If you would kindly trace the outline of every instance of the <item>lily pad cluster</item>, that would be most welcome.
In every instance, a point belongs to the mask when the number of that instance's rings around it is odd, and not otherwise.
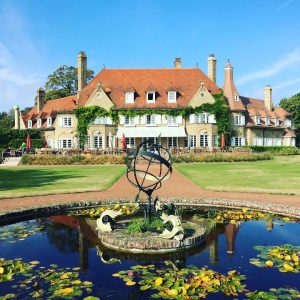
[[[208,294],[221,292],[227,296],[237,296],[239,292],[245,291],[245,285],[241,284],[245,277],[235,270],[230,271],[225,275],[206,268],[198,268],[192,265],[179,269],[170,261],[165,261],[166,267],[160,269],[153,265],[138,265],[131,267],[131,269],[113,274],[113,276],[121,278],[127,286],[137,286],[142,291],[148,290],[152,292],[151,298],[174,299],[195,299],[206,298]]]
[[[95,208],[87,209],[83,209],[72,212],[72,215],[77,216],[81,216],[93,218],[98,218],[104,210],[113,210],[121,212],[124,215],[130,215],[135,213],[139,208],[139,206],[135,204],[129,204],[125,205],[115,204],[116,205],[103,206]]]
[[[12,287],[16,292],[0,296],[0,299],[23,299],[29,296],[35,299],[73,299],[92,292],[93,283],[89,281],[82,281],[79,277],[79,272],[78,274],[79,267],[72,268],[58,268],[58,265],[53,264],[48,268],[39,265],[39,261],[33,261],[29,263],[24,262],[20,259],[8,260],[1,259],[0,262],[2,266],[0,271],[5,271],[0,276],[0,282],[11,281],[14,279],[14,275],[22,275],[17,278],[16,283]],[[100,298],[88,296],[84,299],[98,299]]]
[[[259,267],[264,267],[275,268],[282,272],[289,272],[298,273],[300,270],[299,262],[300,252],[300,246],[295,246],[286,244],[281,246],[256,246],[253,248],[260,252],[257,256],[259,258],[254,258],[250,259],[250,263],[255,265]]]
[[[293,289],[282,288],[274,289],[276,288],[272,288],[268,290],[270,291],[258,291],[250,292],[246,293],[247,299],[254,300],[265,300],[280,299],[284,299],[289,300],[300,298],[300,291]]]
[[[14,243],[19,240],[24,240],[29,237],[36,234],[40,233],[44,230],[43,226],[39,225],[35,222],[31,221],[27,222],[24,222],[7,226],[3,227],[0,227],[0,242],[3,242]]]

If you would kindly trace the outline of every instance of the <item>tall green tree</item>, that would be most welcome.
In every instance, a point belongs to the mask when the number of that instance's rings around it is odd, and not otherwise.
[[[284,98],[280,101],[279,105],[283,108],[290,112],[292,114],[292,118],[295,129],[296,134],[297,138],[297,142],[298,146],[300,143],[300,93],[297,94],[289,98]]]
[[[76,94],[78,87],[77,83],[78,73],[78,69],[72,66],[62,65],[51,74],[48,77],[47,81],[45,85],[46,91],[46,100],[58,98]],[[94,78],[94,72],[91,70],[87,70],[87,83]]]
[[[14,111],[13,109],[8,112],[0,112],[0,129],[5,130],[12,129],[14,126]]]

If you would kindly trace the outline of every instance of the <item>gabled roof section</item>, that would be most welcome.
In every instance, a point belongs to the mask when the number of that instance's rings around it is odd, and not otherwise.
[[[209,79],[206,75],[197,68],[174,68],[170,69],[104,69],[80,92],[78,104],[84,106],[100,82],[104,88],[109,88],[111,92],[107,93],[117,109],[132,108],[177,108],[186,107],[199,88],[201,81],[204,81],[207,88],[211,94],[218,94],[221,92],[214,82]],[[168,103],[168,90],[171,83],[180,91],[176,103]],[[135,100],[133,104],[125,103],[125,91],[129,85],[135,90]],[[154,104],[147,103],[146,98],[146,91],[149,90],[149,86],[155,87],[157,94],[156,100]]]

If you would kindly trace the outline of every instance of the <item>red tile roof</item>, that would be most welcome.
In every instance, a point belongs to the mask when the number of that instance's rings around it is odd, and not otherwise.
[[[112,101],[116,108],[174,108],[186,107],[191,99],[196,93],[200,87],[200,82],[204,81],[207,89],[213,94],[217,94],[221,92],[217,85],[212,81],[201,71],[197,68],[174,68],[170,69],[104,69],[85,87],[81,91],[78,104],[84,106],[88,99],[96,89],[100,83],[104,90],[109,89],[108,96]],[[125,92],[129,86],[135,90],[135,100],[133,104],[125,104]],[[168,103],[168,96],[167,92],[171,86],[175,87],[178,94],[176,103]],[[150,104],[146,102],[146,91],[150,88],[156,90],[156,100],[154,104]]]

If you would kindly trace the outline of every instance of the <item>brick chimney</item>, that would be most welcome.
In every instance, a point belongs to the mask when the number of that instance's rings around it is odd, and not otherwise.
[[[14,106],[15,118],[15,124],[14,128],[16,129],[20,129],[20,115],[19,106],[17,105]]]
[[[268,86],[265,86],[264,91],[264,103],[266,107],[269,111],[272,111],[273,110],[272,95],[272,89],[270,85],[266,85]]]
[[[79,92],[82,88],[83,89],[86,84],[86,80],[87,64],[87,57],[85,53],[86,52],[80,51],[77,58],[78,70],[78,90]]]
[[[39,113],[42,109],[45,103],[45,92],[43,88],[41,86],[37,91],[37,96],[35,98],[35,104],[37,107],[37,112]]]
[[[175,58],[174,65],[175,68],[181,68],[182,67],[182,63],[181,58]]]
[[[214,54],[210,54],[208,58],[208,75],[209,79],[216,83],[216,66],[217,60]]]

